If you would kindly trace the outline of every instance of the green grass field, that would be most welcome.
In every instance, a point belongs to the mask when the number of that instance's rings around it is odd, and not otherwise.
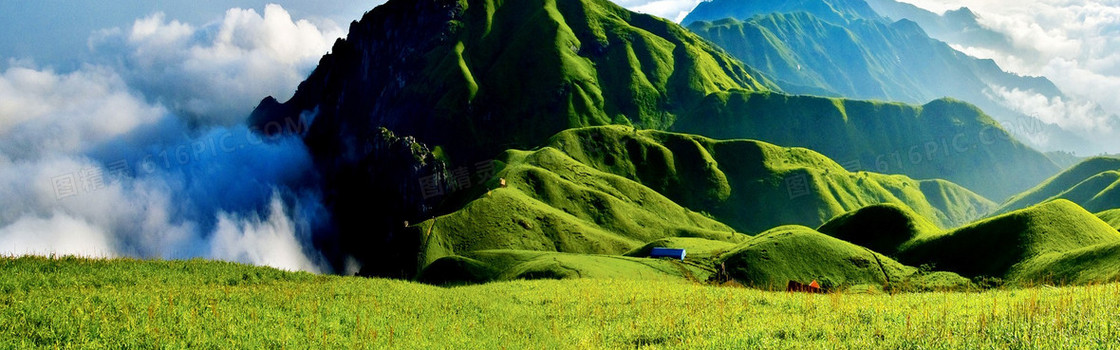
[[[864,294],[860,293],[811,295],[692,283],[601,279],[518,281],[446,288],[401,281],[293,273],[221,262],[6,258],[0,260],[0,348],[150,348],[154,347],[389,348],[805,348],[914,349],[965,348],[969,349],[1114,348],[1120,328],[1120,284],[1073,287],[996,290],[974,293]]]

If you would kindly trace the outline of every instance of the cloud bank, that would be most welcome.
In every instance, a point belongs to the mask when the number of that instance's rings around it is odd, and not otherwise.
[[[702,0],[619,0],[614,2],[632,11],[658,16],[671,20],[678,23],[684,19]]]
[[[282,100],[289,98],[297,86],[315,66],[322,55],[328,52],[335,39],[346,35],[339,27],[321,28],[307,20],[294,20],[280,5],[267,5],[262,14],[252,9],[229,9],[223,20],[200,27],[167,19],[160,13],[135,21],[131,28],[101,30],[90,39],[90,48],[101,64],[115,68],[131,86],[143,92],[149,98],[198,123],[231,125],[241,121],[264,96],[273,95]]]
[[[102,257],[184,258],[204,257],[316,272],[332,271],[315,249],[312,233],[330,223],[314,185],[317,180],[309,153],[299,138],[261,138],[242,122],[261,97],[290,95],[342,31],[337,28],[320,29],[304,20],[293,20],[283,8],[270,4],[261,15],[254,10],[230,9],[221,21],[199,27],[154,15],[137,21],[129,28],[104,30],[93,35],[89,43],[96,59],[73,72],[56,72],[27,61],[9,60],[0,75],[0,218],[0,255],[63,254]],[[287,127],[305,127],[297,122]]]
[[[1103,124],[1112,126],[1115,114],[1120,114],[1120,100],[1115,97],[1120,88],[1120,1],[1073,2],[1062,0],[1029,0],[1025,1],[997,0],[962,1],[958,0],[903,0],[936,12],[967,6],[980,16],[980,24],[1007,35],[1012,40],[1012,48],[954,46],[959,50],[974,56],[993,59],[1005,69],[1019,74],[1049,77],[1068,97],[1059,101],[1051,101],[1045,106],[1041,106],[1038,97],[1024,96],[1022,92],[1001,92],[1013,101],[1012,106],[1042,108],[1037,110],[1025,110],[1026,114],[1037,114],[1074,132],[1085,133],[1096,138],[1116,138],[1115,129],[1094,129]],[[1120,152],[1120,144],[1109,145],[1111,152]],[[1066,109],[1064,114],[1052,114],[1058,109]]]

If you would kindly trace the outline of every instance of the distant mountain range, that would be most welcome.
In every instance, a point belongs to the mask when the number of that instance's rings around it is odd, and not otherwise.
[[[788,92],[830,96],[921,103],[944,97],[952,97],[975,104],[998,120],[1017,137],[1050,150],[1077,150],[1084,152],[1097,149],[1091,141],[1012,109],[996,89],[1030,91],[1050,98],[1064,95],[1051,81],[1041,77],[1024,77],[1005,72],[992,60],[971,57],[926,34],[925,26],[905,18],[895,22],[878,14],[862,0],[802,0],[795,2],[778,2],[781,6],[755,1],[714,0],[701,3],[684,21],[691,30],[727,49],[729,53],[766,73]],[[962,10],[926,22],[958,29],[957,22],[970,23],[976,28],[961,23],[959,36],[973,37],[976,32],[995,35],[992,31],[982,31],[970,11]],[[959,21],[943,23],[961,17]]]
[[[1007,35],[983,26],[979,21],[979,17],[971,9],[964,7],[938,14],[907,3],[890,0],[866,0],[867,4],[878,14],[893,20],[909,20],[915,22],[923,28],[931,37],[941,41],[971,47],[981,47],[1007,50],[1013,48],[1013,43]]]

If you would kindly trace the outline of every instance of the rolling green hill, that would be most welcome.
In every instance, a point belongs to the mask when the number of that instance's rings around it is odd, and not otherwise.
[[[1019,209],[1039,203],[1060,198],[1070,200],[1093,212],[1098,212],[1112,209],[1120,208],[1120,158],[1096,157],[1084,161],[1048,179],[1034,187],[1009,199],[1000,208],[997,212],[1001,213]]]
[[[697,136],[612,126],[566,130],[553,137],[546,146],[533,151],[506,151],[498,161],[502,166],[493,179],[459,210],[413,225],[409,234],[420,237],[420,269],[433,280],[453,281],[451,270],[464,275],[463,281],[513,278],[523,266],[537,266],[560,256],[569,262],[545,266],[553,272],[538,275],[566,276],[598,273],[598,265],[616,260],[604,256],[648,251],[652,244],[681,244],[705,252],[689,258],[711,270],[711,258],[728,246],[748,239],[740,232],[757,233],[785,224],[820,225],[832,217],[870,205],[891,203],[946,227],[967,223],[994,208],[994,204],[960,187],[944,181],[915,181],[903,176],[868,173],[850,173],[826,157],[806,149],[784,148],[756,141],[739,140],[719,141]],[[576,264],[577,255],[543,255],[526,251],[591,254],[585,264]],[[619,260],[623,270],[647,268]],[[690,273],[705,280],[705,273]],[[497,184],[504,178],[506,187]]]
[[[1012,282],[1046,281],[1071,282],[1085,280],[1072,275],[1088,268],[1071,269],[1059,268],[1077,262],[1098,269],[1120,263],[1108,254],[1095,256],[1086,252],[1101,253],[1100,248],[1120,244],[1120,232],[1089,212],[1069,201],[1060,199],[985,220],[939,235],[916,239],[904,245],[896,256],[900,262],[912,265],[932,264],[936,269],[955,272],[967,277],[983,276],[1004,278]]]
[[[822,288],[842,290],[859,285],[883,286],[902,281],[917,273],[915,268],[905,266],[887,257],[867,249],[818,232],[804,226],[782,226],[756,236],[723,255],[722,262],[731,278],[748,286],[771,290],[785,290],[788,282],[793,281],[805,284],[815,280],[819,282]],[[957,277],[961,285],[969,285],[969,280]]]
[[[1016,110],[992,91],[998,89],[1029,91],[1051,98],[1062,98],[1062,92],[1046,78],[1020,76],[1003,71],[994,61],[974,58],[928,36],[918,24],[908,20],[892,22],[874,12],[861,0],[809,0],[776,2],[779,6],[760,1],[715,0],[701,4],[685,21],[690,29],[771,77],[787,92],[852,98],[922,103],[944,97],[951,97],[975,104],[1004,124],[1016,126],[1008,129],[1028,143],[1050,150],[1077,150],[1081,152],[1095,152],[1099,149],[1089,140],[1029,116],[1033,111]],[[725,9],[721,11],[704,10],[714,8]]]
[[[945,181],[931,180],[913,180],[906,177],[863,172],[849,172],[831,159],[809,149],[780,147],[758,141],[736,140],[720,141],[693,135],[637,130],[624,127],[602,127],[569,130],[554,136],[548,144],[580,162],[604,171],[636,181],[695,211],[704,212],[742,232],[757,233],[785,224],[797,224],[815,227],[836,216],[852,210],[879,203],[893,203],[907,206],[941,227],[963,225],[984,215],[994,207],[991,202],[961,187]]]
[[[941,234],[942,230],[926,219],[918,215],[908,208],[892,204],[884,204],[867,207],[844,214],[835,218],[818,228],[818,232],[858,245],[888,256],[895,256],[903,245],[914,240],[929,238]]]
[[[936,100],[922,106],[806,96],[732,91],[712,94],[694,111],[679,120],[672,128],[677,131],[728,139],[744,138],[761,140],[787,146],[805,147],[821,153],[853,170],[868,170],[880,173],[895,173],[921,179],[946,179],[992,199],[1001,200],[1030,187],[1060,170],[1043,154],[1017,141],[994,120],[974,106],[951,99]]]
[[[1120,229],[1120,209],[1114,209],[1101,212],[1096,214],[1098,217],[1115,228]]]
[[[507,165],[495,176],[506,179],[508,187],[495,189],[468,203],[461,210],[420,223],[412,227],[416,235],[422,235],[423,266],[445,256],[462,254],[473,251],[503,249],[554,251],[574,253],[619,255],[653,240],[668,237],[700,237],[733,240],[738,233],[726,225],[680,206],[653,190],[627,179],[600,171],[576,161],[556,149],[545,148],[536,152],[514,151],[507,152],[503,161]]]

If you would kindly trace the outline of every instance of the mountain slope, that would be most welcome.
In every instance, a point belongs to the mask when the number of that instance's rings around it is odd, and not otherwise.
[[[752,238],[724,254],[720,261],[730,277],[747,286],[773,290],[784,290],[790,281],[805,284],[815,280],[826,290],[844,290],[857,285],[882,286],[894,286],[907,285],[920,288],[930,288],[933,284],[956,289],[968,288],[971,282],[952,273],[921,274],[916,268],[903,265],[888,257],[848,242],[818,232],[804,226],[784,226],[775,228]]]
[[[1060,198],[1070,200],[1093,212],[1098,212],[1112,209],[1120,208],[1120,158],[1096,157],[1082,162],[1022,193],[1011,198],[1001,206],[997,213],[1008,212],[1051,200]]]
[[[962,225],[980,217],[993,208],[993,203],[955,184],[936,180],[913,180],[903,176],[848,171],[829,158],[808,149],[781,147],[758,141],[738,140],[715,140],[700,136],[650,131],[639,131],[623,127],[598,127],[564,131],[551,139],[549,146],[560,150],[579,162],[638,182],[693,210],[704,212],[742,232],[755,233],[786,224],[817,226],[837,215],[869,205],[888,203],[903,205],[942,227]]]
[[[863,1],[808,0],[782,3],[801,6],[762,6],[760,2],[724,1],[705,2],[708,7],[720,7],[739,14],[730,18],[721,17],[693,16],[688,28],[726,49],[738,58],[772,76],[785,90],[790,92],[864,99],[879,99],[912,103],[924,103],[937,98],[951,97],[975,104],[1004,123],[1013,126],[1010,130],[1019,137],[1049,150],[1075,150],[1088,153],[1094,149],[1091,141],[1028,116],[1031,111],[1019,111],[1009,107],[999,91],[1030,91],[1050,98],[1061,97],[1063,93],[1046,78],[1020,76],[1005,72],[991,60],[973,58],[927,35],[919,25],[909,20],[891,22],[869,10]],[[862,16],[843,16],[839,14],[870,12]]]
[[[1095,214],[1101,219],[1115,228],[1120,229],[1120,209],[1113,209],[1099,213]]]
[[[475,251],[502,249],[550,251],[574,253],[620,255],[653,240],[669,237],[702,237],[717,240],[734,240],[738,233],[726,225],[680,206],[651,189],[624,178],[603,172],[581,163],[551,147],[532,152],[510,151],[505,153],[500,162],[505,164],[488,185],[494,187],[457,211],[414,225],[415,234],[423,237],[421,268],[444,256],[459,255]],[[506,180],[508,188],[497,185],[499,178]]]
[[[951,99],[936,100],[922,106],[806,96],[793,96],[771,93],[729,92],[712,94],[691,114],[681,118],[673,130],[727,139],[745,138],[812,149],[843,164],[851,170],[870,170],[881,173],[898,173],[921,179],[941,178],[973,190],[986,197],[999,200],[1019,192],[1060,171],[1045,155],[1018,142],[995,121],[974,106]]]
[[[933,264],[937,269],[955,272],[967,277],[985,276],[1005,278],[1015,281],[1031,280],[1041,276],[1050,276],[1056,281],[1069,281],[1068,276],[1054,276],[1063,272],[1048,269],[1045,262],[1057,259],[1062,260],[1068,254],[1076,254],[1085,249],[1091,250],[1110,245],[1120,244],[1120,232],[1084,209],[1067,200],[1056,200],[989,219],[940,235],[912,241],[903,246],[897,255],[898,261],[912,265]],[[1117,261],[1105,259],[1089,261],[1089,265],[1101,264],[1110,265]]]
[[[754,74],[752,70],[682,27],[660,18],[631,12],[605,0],[537,0],[515,1],[465,0],[392,0],[366,13],[362,20],[352,23],[347,38],[339,40],[288,102],[265,98],[250,118],[256,129],[272,134],[287,125],[311,124],[301,129],[323,179],[325,198],[338,230],[325,236],[327,256],[340,269],[351,257],[369,266],[365,273],[396,276],[404,271],[380,271],[379,257],[392,255],[413,244],[400,223],[421,220],[445,212],[443,197],[423,195],[426,189],[465,186],[452,181],[457,168],[469,167],[506,149],[535,147],[557,132],[573,127],[612,124],[627,124],[664,129],[710,92],[732,89],[767,90],[774,86]],[[417,180],[429,180],[424,188]]]
[[[426,270],[428,266],[459,271],[506,271],[514,266],[476,257],[474,252],[497,250],[536,251],[604,255],[618,255],[642,250],[655,242],[675,244],[679,238],[702,238],[704,250],[719,250],[722,242],[733,244],[748,239],[739,232],[758,233],[783,224],[819,225],[833,216],[874,204],[891,203],[926,216],[935,222],[963,223],[988,211],[994,204],[958,186],[942,181],[919,182],[902,176],[848,172],[822,155],[805,149],[790,149],[748,140],[718,141],[696,136],[612,126],[567,130],[553,137],[547,146],[531,151],[507,151],[499,158],[500,170],[461,209],[411,226],[409,236],[421,237],[419,269]],[[791,193],[789,178],[803,181],[802,193]],[[944,206],[932,204],[933,197],[953,199]],[[471,272],[472,276],[500,276],[500,272]]]
[[[870,19],[881,18],[864,0],[794,0],[792,1],[737,1],[733,3],[729,1],[704,1],[699,4],[680,22],[687,25],[699,21],[713,21],[728,18],[737,18],[741,19],[750,18],[758,14],[803,12],[810,13],[827,21],[839,23],[860,19]]]
[[[1011,40],[1007,35],[988,28],[981,24],[978,16],[966,7],[947,11],[942,14],[937,14],[910,4],[891,0],[867,0],[867,4],[878,14],[896,20],[908,19],[917,23],[932,37],[945,42],[962,45],[968,47],[979,47],[1005,49],[1014,47]]]

